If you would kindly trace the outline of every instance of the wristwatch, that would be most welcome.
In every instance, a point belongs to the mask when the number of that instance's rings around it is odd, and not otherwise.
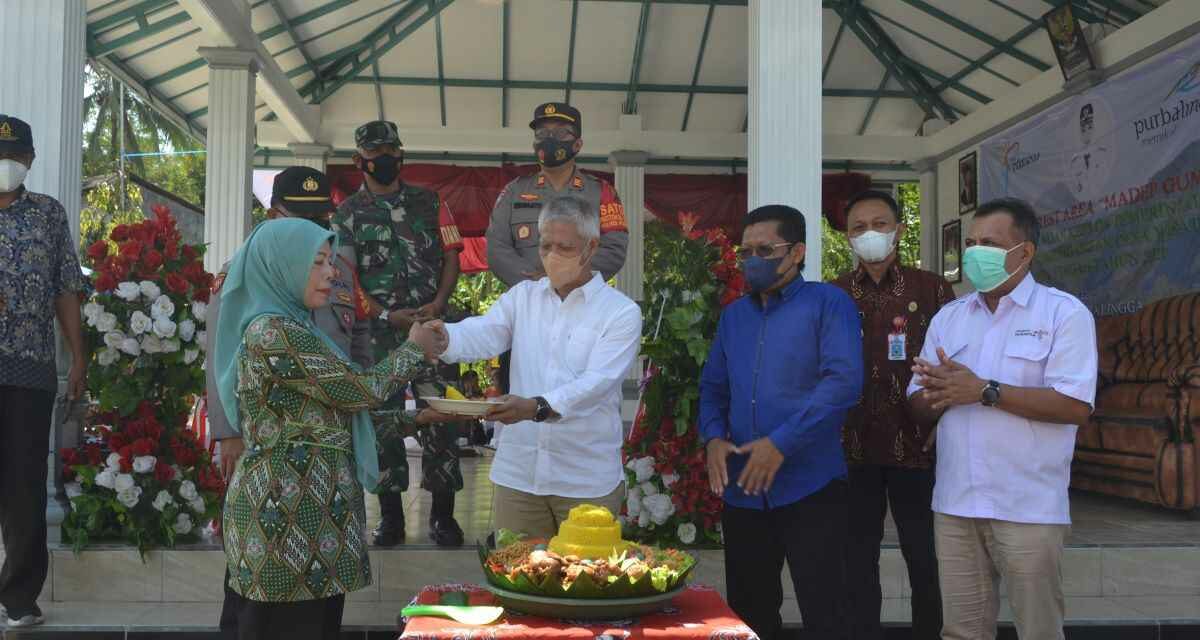
[[[981,391],[981,403],[983,406],[992,407],[999,403],[1000,397],[1000,383],[994,380],[989,380]]]
[[[388,324],[389,320],[390,312],[385,306],[377,317],[377,319]]]
[[[549,418],[552,410],[546,399],[543,397],[539,396],[532,399],[536,401],[536,408],[533,420],[535,422],[544,422]]]

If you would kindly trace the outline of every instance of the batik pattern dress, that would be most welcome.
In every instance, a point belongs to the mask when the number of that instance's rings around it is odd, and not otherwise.
[[[244,334],[244,349],[238,357],[240,426],[247,447],[227,490],[223,530],[231,588],[248,599],[266,602],[291,602],[331,597],[368,587],[372,581],[367,550],[363,489],[356,476],[351,429],[353,415],[360,410],[378,406],[425,367],[421,348],[404,342],[365,372],[337,357],[322,340],[296,321],[278,316],[262,316],[251,323]],[[412,416],[401,416],[399,420],[379,421],[377,431],[401,429]]]

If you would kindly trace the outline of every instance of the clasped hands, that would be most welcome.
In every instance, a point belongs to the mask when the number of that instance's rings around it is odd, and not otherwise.
[[[722,495],[729,482],[727,466],[728,455],[750,455],[749,459],[737,480],[737,484],[748,495],[755,496],[768,490],[772,484],[775,476],[784,459],[783,455],[768,437],[763,437],[738,447],[723,438],[715,438],[709,441],[706,447],[706,462],[710,488],[715,495]]]
[[[967,367],[950,359],[940,346],[936,351],[939,362],[935,364],[916,357],[912,369],[916,377],[915,382],[923,388],[925,397],[934,411],[942,411],[954,406],[968,405],[980,402],[983,389],[986,383]]]
[[[446,351],[449,341],[449,336],[444,324],[441,320],[430,320],[426,321],[413,321],[409,328],[408,341],[422,348],[426,359],[432,363],[436,363],[440,355]]]

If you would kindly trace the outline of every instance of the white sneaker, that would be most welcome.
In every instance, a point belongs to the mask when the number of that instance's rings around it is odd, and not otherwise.
[[[10,628],[29,627],[40,625],[46,621],[44,615],[30,614],[17,619],[8,618],[7,623]]]

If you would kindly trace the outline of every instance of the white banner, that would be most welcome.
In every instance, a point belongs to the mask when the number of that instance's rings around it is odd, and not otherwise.
[[[1041,216],[1042,236],[1033,272],[1039,281],[1079,296],[1097,316],[1130,313],[1155,300],[1200,289],[1200,38],[1194,38],[983,142],[979,152],[980,202],[1006,195],[1029,201]]]

